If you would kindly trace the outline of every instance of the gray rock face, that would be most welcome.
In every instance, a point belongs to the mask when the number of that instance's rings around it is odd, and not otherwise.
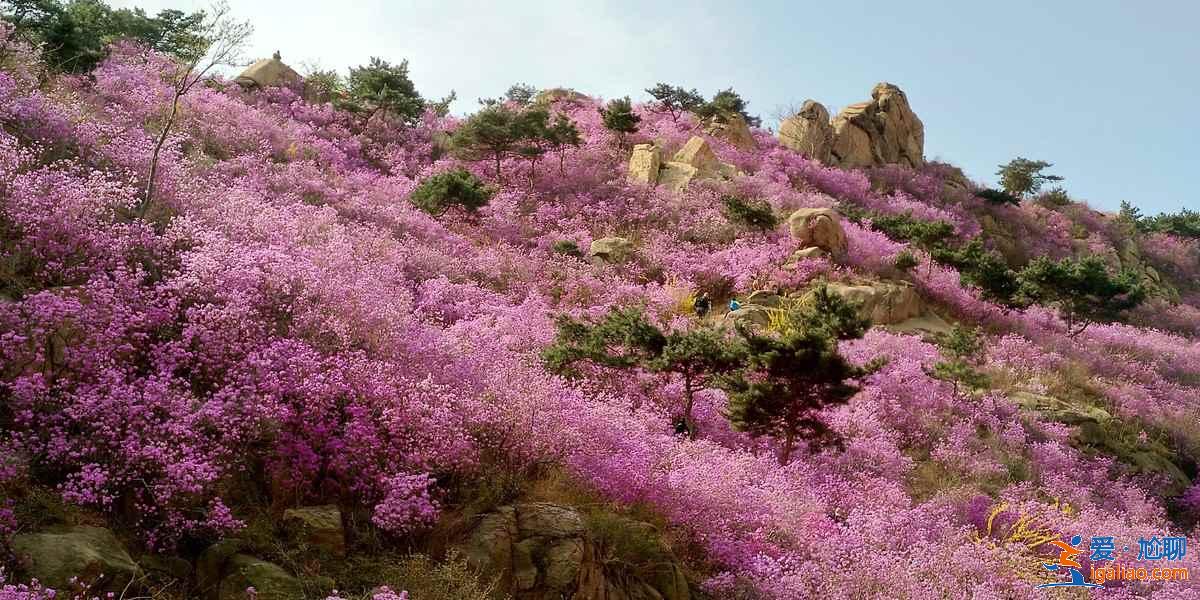
[[[752,326],[767,326],[770,322],[770,315],[768,307],[755,304],[746,304],[735,310],[728,312],[725,317],[730,323],[747,325]]]
[[[498,578],[502,586],[517,600],[558,600],[564,598],[579,600],[689,600],[690,589],[682,570],[664,549],[665,564],[655,566],[652,573],[641,574],[625,572],[618,575],[604,562],[605,548],[595,539],[582,515],[573,508],[545,503],[529,503],[502,507],[481,517],[463,546],[468,562],[487,576]],[[630,521],[628,527],[644,527],[643,534],[652,538],[656,534],[649,525]]]
[[[130,582],[141,575],[141,571],[120,542],[110,530],[96,527],[75,526],[38,533],[15,535],[12,541],[12,547],[16,555],[27,561],[28,567],[25,575],[55,589],[64,590],[71,588],[71,579],[76,578],[81,582],[88,583],[95,582],[91,590],[121,593]]]
[[[821,104],[812,100],[806,100],[798,112],[781,123],[778,136],[784,146],[829,165],[832,161],[832,148],[834,140],[834,132],[827,109]]]

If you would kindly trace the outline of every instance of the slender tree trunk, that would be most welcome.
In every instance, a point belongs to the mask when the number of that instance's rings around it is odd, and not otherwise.
[[[689,439],[695,439],[696,435],[696,427],[693,418],[694,397],[695,391],[691,374],[684,374],[684,387],[685,399],[684,414],[683,418],[688,431],[688,435]]]
[[[498,182],[501,180],[501,153],[497,151],[494,155],[495,174]]]
[[[160,158],[161,151],[177,116],[180,100],[180,95],[177,89],[173,99],[171,112],[160,133],[153,150],[144,199],[138,209],[138,216],[143,216],[153,200],[155,189],[155,184]]]
[[[789,463],[791,454],[793,450],[796,432],[794,426],[789,426],[785,434],[784,445],[780,454],[779,463],[782,467]]]

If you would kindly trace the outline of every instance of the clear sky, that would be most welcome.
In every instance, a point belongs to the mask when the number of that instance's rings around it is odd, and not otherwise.
[[[1200,115],[1200,0],[1059,0],[843,2],[694,2],[567,0],[549,2],[436,0],[424,1],[363,1],[231,0],[233,11],[256,26],[250,54],[261,58],[276,50],[299,71],[310,65],[343,70],[377,56],[394,62],[409,58],[411,76],[424,96],[437,99],[456,89],[455,113],[473,110],[477,98],[497,96],[518,80],[540,87],[568,86],[593,95],[647,97],[643,90],[659,81],[698,88],[707,95],[732,85],[771,128],[778,109],[812,97],[832,110],[867,99],[874,83],[887,80],[901,86],[926,127],[926,156],[960,165],[972,179],[994,183],[996,166],[1016,156],[1052,161],[1071,195],[1101,209],[1113,209],[1127,199],[1148,213],[1200,207]],[[138,5],[153,13],[164,7],[195,9],[208,4],[194,0],[114,0],[114,6]]]

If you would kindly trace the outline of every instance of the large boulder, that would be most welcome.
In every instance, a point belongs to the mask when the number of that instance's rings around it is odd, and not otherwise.
[[[72,588],[72,579],[91,585],[92,592],[123,592],[131,582],[141,575],[140,569],[114,534],[108,529],[86,526],[73,526],[43,532],[17,535],[12,538],[12,550],[28,567],[24,575],[54,589],[67,590]]]
[[[630,161],[629,175],[631,180],[649,183],[656,183],[676,192],[684,190],[691,181],[698,179],[723,179],[730,180],[742,174],[736,166],[721,162],[705,138],[694,136],[668,161],[661,163],[661,154],[658,148],[649,144],[636,145]]]
[[[706,140],[698,136],[693,136],[688,141],[674,156],[672,162],[683,163],[695,168],[700,177],[711,177],[720,175],[722,164]]]
[[[684,190],[692,180],[700,176],[699,170],[689,164],[681,162],[667,161],[662,167],[659,173],[658,183],[670,190],[678,192]]]
[[[335,556],[344,556],[346,551],[345,540],[341,513],[337,505],[322,505],[296,508],[285,510],[282,519],[284,525],[292,539]]]
[[[906,96],[897,86],[887,83],[880,83],[872,90],[872,101],[848,105],[832,121],[835,136],[832,152],[834,160],[842,167],[866,167],[887,164],[900,164],[917,168],[924,164],[924,125],[911,109]]]
[[[710,118],[705,125],[706,133],[722,139],[743,150],[751,150],[758,147],[748,124],[739,113]]]
[[[733,325],[740,324],[748,326],[767,326],[770,322],[770,312],[769,307],[756,304],[746,304],[739,307],[737,310],[729,311],[725,316],[728,322]]]
[[[225,566],[225,575],[219,586],[219,600],[245,600],[247,588],[254,587],[257,600],[295,600],[305,597],[303,587],[298,579],[279,566],[245,554],[236,554],[228,560]]]
[[[281,61],[280,53],[276,52],[272,58],[259,60],[247,68],[236,78],[235,82],[245,87],[257,87],[261,88],[299,84],[303,81],[303,77],[293,69]]]
[[[784,302],[784,297],[780,295],[777,291],[769,290],[757,290],[748,295],[745,302],[749,304],[772,308],[778,308],[782,306]]]
[[[791,234],[799,243],[802,248],[817,247],[834,254],[839,254],[845,252],[847,245],[845,233],[841,225],[839,213],[831,208],[802,208],[793,212],[788,219],[788,223]]]
[[[905,282],[892,283],[888,282],[871,282],[854,285],[843,283],[829,283],[828,289],[858,306],[860,316],[867,318],[875,325],[884,325],[897,324],[922,315],[925,310],[924,303],[920,296],[912,286]]]
[[[821,104],[812,100],[806,100],[798,112],[781,123],[778,136],[782,145],[826,164],[832,163],[831,153],[834,140],[834,132],[827,109]]]
[[[589,256],[609,263],[618,263],[627,261],[632,257],[634,250],[634,244],[627,239],[622,237],[613,236],[595,240],[591,243],[589,251]]]
[[[480,517],[462,547],[468,563],[488,577],[498,580],[502,588],[517,600],[557,600],[561,598],[621,600],[689,600],[691,589],[677,561],[661,543],[654,543],[658,534],[647,524],[613,516],[604,520],[607,525],[619,527],[632,536],[653,541],[648,546],[655,548],[653,560],[639,568],[623,568],[622,561],[610,561],[605,552],[612,551],[601,543],[582,514],[573,508],[547,503],[528,503],[501,507]]]
[[[660,168],[662,164],[662,155],[661,148],[654,144],[639,144],[634,146],[629,165],[629,180],[654,185],[658,182]]]

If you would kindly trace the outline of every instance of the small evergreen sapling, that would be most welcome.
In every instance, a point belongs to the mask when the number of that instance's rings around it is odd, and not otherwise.
[[[953,383],[954,391],[958,396],[960,383],[973,389],[987,387],[989,380],[986,375],[977,370],[977,358],[982,350],[982,336],[979,329],[969,329],[957,324],[949,333],[942,335],[939,343],[941,353],[945,360],[936,363],[930,373],[932,377]]]
[[[486,185],[473,174],[461,167],[429,177],[421,182],[411,195],[411,200],[419,209],[436,216],[440,216],[453,206],[458,206],[470,212],[474,212],[480,207],[485,206],[495,192],[493,188]]]
[[[734,195],[725,195],[721,199],[725,215],[728,220],[740,226],[761,231],[769,231],[777,226],[778,220],[769,204],[763,200],[748,201]]]
[[[617,134],[619,146],[624,147],[627,135],[637,132],[641,117],[634,112],[631,101],[628,97],[610,100],[604,107],[599,109],[604,127]]]

